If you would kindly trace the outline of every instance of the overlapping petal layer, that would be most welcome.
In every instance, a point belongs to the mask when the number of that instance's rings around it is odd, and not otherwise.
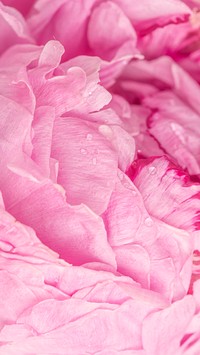
[[[198,0],[154,0],[150,2],[146,0],[89,0],[83,1],[61,0],[56,1],[44,0],[31,1],[5,0],[0,3],[0,168],[0,294],[0,355],[20,354],[135,355],[192,355],[200,353],[199,319],[200,265],[200,146],[199,51],[200,26]]]

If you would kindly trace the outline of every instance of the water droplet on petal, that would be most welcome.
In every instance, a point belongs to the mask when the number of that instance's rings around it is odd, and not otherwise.
[[[157,174],[156,173],[156,168],[154,166],[150,166],[152,167],[148,167],[150,168],[148,169],[150,174],[153,175]]]
[[[92,92],[90,90],[88,94],[90,97],[92,94]]]
[[[86,155],[87,154],[87,150],[82,148],[80,151],[82,155]]]
[[[89,141],[91,141],[93,137],[92,134],[87,134],[86,139]]]
[[[151,227],[153,224],[153,222],[151,218],[149,217],[147,217],[144,222],[147,227]]]
[[[107,125],[101,125],[99,128],[99,132],[105,137],[108,139],[111,139],[113,135],[113,132],[111,128]]]
[[[92,160],[93,165],[96,165],[97,164],[97,160],[98,159],[94,158]]]

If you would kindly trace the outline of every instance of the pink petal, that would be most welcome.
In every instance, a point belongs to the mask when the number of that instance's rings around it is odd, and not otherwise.
[[[34,2],[34,0],[26,0],[26,2],[22,2],[21,0],[4,0],[2,1],[5,5],[10,6],[15,8],[19,11],[24,15],[26,15],[30,9]]]
[[[106,233],[102,222],[100,218],[94,214],[87,208],[83,205],[74,207],[67,205],[64,197],[53,184],[47,183],[40,184],[32,182],[32,188],[34,185],[34,194],[30,194],[23,199],[18,200],[13,206],[8,207],[10,212],[15,216],[23,223],[30,225],[36,232],[43,243],[47,245],[60,254],[60,256],[68,261],[79,265],[86,262],[93,261],[101,261],[115,266],[114,254],[108,244],[106,237]]]
[[[103,107],[110,102],[111,98],[111,94],[100,84],[99,73],[101,65],[100,58],[96,57],[83,56],[79,56],[65,62],[61,64],[58,68],[55,73],[57,74],[66,75],[69,69],[73,67],[80,67],[85,72],[86,76],[86,80],[84,89],[82,94],[82,98],[80,99],[79,103],[75,109],[75,114],[79,113],[81,115],[91,112],[99,111]]]
[[[125,13],[130,19],[134,26],[139,30],[146,30],[152,27],[164,26],[168,23],[173,22],[184,21],[185,17],[186,17],[192,12],[182,1],[172,0],[174,1],[169,0],[165,0],[165,2],[160,3],[160,1],[156,0],[152,3],[147,0],[143,0],[139,2],[136,0],[114,0],[122,9]]]
[[[117,267],[120,272],[131,277],[146,287],[163,294],[167,297],[171,298],[178,299],[185,295],[189,287],[191,273],[193,244],[191,238],[187,232],[172,227],[156,219],[152,219],[148,214],[142,201],[140,193],[126,176],[120,173],[120,180],[116,184],[115,190],[114,190],[107,210],[103,216],[108,234],[109,241],[116,255]]]
[[[189,178],[178,168],[171,163],[167,158],[163,157],[144,161],[140,160],[135,171],[134,183],[142,194],[146,208],[151,215],[172,225],[180,228],[192,231],[198,228],[199,216],[199,186],[189,182]]]
[[[10,274],[5,270],[1,270],[0,275],[1,288],[0,293],[0,303],[1,307],[0,318],[1,319],[0,323],[0,327],[7,323],[14,322],[20,314],[24,308],[28,307],[38,301],[37,297],[34,294],[21,280],[19,280],[17,276]],[[22,301],[23,298],[23,303]]]
[[[191,296],[187,296],[181,300],[176,302],[168,308],[164,310],[151,314],[147,316],[143,323],[143,342],[147,355],[157,354],[160,355],[164,353],[168,355],[175,354],[179,354],[179,345],[182,337],[194,313],[195,308],[194,306],[194,302]]]
[[[117,156],[110,142],[101,133],[101,125],[98,132],[98,125],[73,117],[66,117],[55,120],[52,147],[52,157],[58,160],[59,164],[58,182],[65,188],[68,202],[74,205],[83,203],[93,209],[96,213],[101,214],[107,207],[114,185],[117,172]],[[66,146],[66,140],[68,143]]]
[[[54,108],[47,106],[43,106],[45,107],[40,107],[36,110],[33,124],[34,136],[32,141],[33,145],[32,158],[41,168],[45,176],[50,177],[50,172],[51,168],[50,164],[51,146],[54,118],[55,120],[55,112]]]
[[[0,52],[4,51],[10,46],[17,43],[32,43],[33,41],[29,33],[28,27],[23,17],[18,11],[11,7],[5,6],[4,6],[1,2],[0,7],[1,29]]]
[[[192,175],[196,175],[200,174],[200,142],[199,144],[200,131],[198,127],[199,115],[192,110],[182,101],[178,99],[175,95],[170,92],[164,91],[166,92],[157,94],[151,98],[148,98],[144,101],[147,106],[157,111],[156,113],[151,116],[149,124],[149,131],[157,140],[165,151],[174,158],[183,169],[187,168],[188,172]],[[188,121],[188,116],[191,119]]]
[[[43,1],[39,0],[34,5],[34,10],[29,16],[28,23],[31,31],[39,44],[43,44],[52,39],[55,38],[61,42],[67,50],[65,54],[64,59],[73,57],[80,54],[85,54],[88,47],[86,37],[87,22],[89,17],[94,0],[88,0],[83,4],[79,2],[60,0],[50,4],[48,0]],[[76,22],[77,17],[80,21]]]
[[[136,51],[135,47],[137,38],[134,30],[131,24],[128,19],[117,5],[110,1],[101,4],[97,7],[93,11],[89,21],[88,28],[88,43],[94,54],[99,56],[106,60],[110,60],[115,57],[118,52],[120,52],[120,55],[134,54]],[[110,36],[108,37],[107,33],[110,33]],[[118,26],[114,25],[118,22]]]

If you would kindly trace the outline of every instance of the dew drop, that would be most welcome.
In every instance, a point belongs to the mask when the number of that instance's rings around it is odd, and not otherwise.
[[[148,216],[145,220],[145,222],[144,222],[147,227],[151,227],[153,224],[153,222],[151,218],[149,217]]]
[[[111,139],[113,135],[113,131],[112,130],[109,126],[105,125],[101,125],[99,128],[99,132],[105,137],[108,139]]]
[[[153,175],[157,174],[156,173],[156,168],[154,166],[150,166],[152,167],[148,167],[150,168],[148,169],[150,174]]]
[[[97,160],[98,159],[94,158],[92,160],[93,165],[96,165],[97,164]]]
[[[91,141],[93,137],[92,134],[87,134],[86,139],[89,141]]]
[[[88,94],[90,97],[92,94],[92,92],[90,90]]]
[[[80,151],[82,155],[86,155],[87,154],[87,150],[82,148]]]

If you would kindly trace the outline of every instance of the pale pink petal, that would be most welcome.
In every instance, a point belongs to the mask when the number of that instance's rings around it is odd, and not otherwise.
[[[74,298],[63,300],[64,301],[51,299],[45,300],[26,310],[18,317],[17,323],[23,323],[31,327],[39,334],[43,334],[57,329],[65,324],[68,324],[82,318],[85,315],[99,308],[108,309],[114,309],[117,307],[115,305],[107,304],[100,306],[100,303],[89,302]],[[41,323],[41,313],[43,321]]]
[[[75,354],[79,354],[84,351],[85,353],[89,351],[97,353],[107,348],[122,351],[126,349],[142,350],[141,335],[141,323],[144,318],[154,307],[147,303],[142,309],[140,301],[136,302],[131,300],[123,303],[121,306],[113,305],[102,305],[101,308],[97,309],[93,312],[86,314],[70,323],[61,325],[56,329],[49,332],[43,335],[33,336],[17,342],[10,346],[11,349],[16,346],[21,352],[25,349],[30,352],[34,349],[40,349],[40,352],[47,352],[54,355],[55,351],[59,354],[63,354],[66,350]],[[59,349],[55,350],[57,346],[59,340]],[[2,350],[6,351],[7,347],[6,345]],[[80,303],[84,306],[84,301]],[[49,329],[49,321],[47,325]]]
[[[102,3],[97,7],[93,11],[89,21],[88,28],[88,41],[89,47],[93,50],[94,54],[99,56],[103,59],[110,60],[114,57],[120,54],[120,56],[135,54],[137,52],[136,47],[137,36],[130,22],[121,9],[111,1],[107,1]],[[118,22],[118,26],[114,25]],[[108,33],[110,34],[108,38]]]
[[[48,182],[40,184],[32,182],[32,189],[34,185],[34,193],[30,194],[23,199],[18,200],[15,204],[8,206],[9,211],[22,222],[27,224],[34,228],[42,242],[47,245],[60,254],[60,256],[68,261],[79,265],[86,262],[93,261],[101,261],[115,265],[115,261],[114,254],[108,244],[106,237],[106,233],[101,219],[84,206],[71,207],[65,202],[65,198],[57,188]],[[20,181],[20,177],[17,179]],[[41,204],[41,198],[43,202]]]
[[[183,169],[187,168],[188,172],[192,175],[196,175],[200,174],[200,142],[199,115],[188,106],[171,92],[166,91],[157,94],[150,98],[144,100],[146,106],[157,112],[151,115],[149,122],[149,132],[157,139],[164,151],[171,155]]]
[[[193,299],[191,296],[187,296],[181,300],[176,302],[169,307],[164,310],[151,314],[147,316],[143,323],[143,342],[147,355],[151,355],[153,354],[160,355],[165,354],[169,355],[174,354],[182,354],[179,347],[180,346],[180,342],[188,325],[191,320],[195,310],[195,307]]]
[[[0,283],[1,281],[0,298],[0,328],[6,323],[15,322],[17,318],[20,314],[24,308],[31,306],[39,300],[34,294],[17,276],[10,274],[5,270],[1,270],[0,273]],[[23,298],[23,303],[22,301]]]
[[[82,94],[82,98],[79,101],[79,103],[75,109],[75,114],[79,113],[79,115],[87,114],[90,112],[95,112],[100,110],[104,106],[109,103],[111,99],[111,95],[100,83],[99,73],[101,65],[101,61],[100,58],[96,57],[83,56],[79,56],[61,64],[57,69],[55,73],[59,75],[66,75],[69,69],[73,67],[78,67],[82,69],[86,75],[86,80],[84,89]]]
[[[140,160],[136,164],[135,175],[133,180],[143,197],[146,208],[151,215],[172,225],[180,228],[192,231],[199,228],[199,184],[193,184],[189,181],[189,177],[183,173],[180,169],[173,165],[165,156],[161,158],[154,158],[146,161]]]
[[[120,50],[115,57],[110,61],[108,61],[102,60],[100,75],[100,77],[102,84],[105,88],[109,88],[113,86],[114,85],[126,66],[131,60],[133,58],[139,59],[143,58],[143,56],[137,52],[134,54],[128,54],[123,55],[123,51],[124,49],[122,47],[122,54]],[[127,51],[125,46],[125,52]]]
[[[18,151],[23,152],[28,154],[30,151],[32,146],[31,139],[31,133],[32,115],[22,106],[10,99],[0,95],[0,103],[1,107],[0,116],[0,128],[1,140],[0,144],[1,148],[1,152],[4,152],[1,160],[5,160],[9,155],[12,160],[16,160],[15,159]],[[12,155],[15,151],[16,155]]]
[[[127,132],[117,125],[101,125],[99,128],[100,133],[111,142],[113,146],[118,153],[118,165],[121,170],[123,171],[127,171],[134,159],[135,153],[135,142],[134,140]]]
[[[0,19],[1,23],[0,46],[0,52],[4,51],[9,47],[14,44],[21,43],[30,43],[34,42],[34,41],[30,35],[28,27],[23,17],[18,11],[11,7],[5,6],[1,3],[0,4]]]
[[[101,125],[98,132],[98,125],[74,117],[64,117],[56,120],[54,126],[52,146],[52,157],[58,160],[59,164],[58,182],[65,188],[68,202],[74,205],[84,203],[100,215],[106,208],[113,189],[117,172],[117,155],[109,140],[104,137],[101,133]]]
[[[53,125],[55,117],[55,108],[47,106],[42,107],[41,105],[35,112],[33,127],[34,134],[32,142],[33,145],[32,158],[41,168],[45,176],[50,177],[51,175],[50,171],[52,170],[50,165],[51,147],[53,129]]]
[[[152,59],[160,57],[164,55],[170,55],[176,57],[176,59],[181,59],[182,55],[194,44],[198,37],[197,34],[194,34],[194,30],[192,26],[189,20],[183,23],[175,24],[169,24],[166,26],[161,28],[157,28],[145,36],[141,37],[138,45],[141,51],[145,56],[145,58]],[[176,31],[176,36],[174,36],[174,31]]]
[[[165,299],[158,294],[142,289],[128,278],[115,275],[109,272],[90,270],[86,268],[69,266],[41,244],[31,229],[20,224],[4,211],[0,209],[0,218],[4,225],[3,235],[5,240],[14,242],[18,245],[17,249],[7,250],[7,252],[0,250],[0,259],[1,267],[5,267],[7,271],[2,271],[1,276],[6,285],[1,291],[2,295],[1,300],[6,320],[2,318],[0,337],[1,345],[1,353],[11,354],[18,349],[21,353],[28,352],[42,352],[50,354],[66,354],[66,351],[77,355],[81,352],[100,352],[109,349],[122,352],[126,349],[132,349],[134,354],[142,354],[142,340],[141,335],[142,323],[145,317],[156,310],[165,308],[168,304]],[[43,247],[45,251],[43,255],[38,253]],[[22,247],[22,243],[27,247],[26,252]],[[21,238],[20,244],[17,237]]]
[[[198,113],[200,112],[199,86],[197,82],[185,71],[174,61],[169,57],[163,56],[159,58],[151,61],[142,60],[138,61],[132,61],[126,68],[122,76],[120,84],[121,86],[123,82],[130,82],[131,85],[133,80],[142,85],[151,85],[153,89],[155,94],[155,88],[157,92],[164,89],[172,89],[176,95],[187,103],[192,108]],[[135,91],[134,86],[130,89],[137,98],[137,91]],[[155,71],[155,67],[158,69]],[[143,95],[144,98],[147,95]]]
[[[50,40],[55,38],[61,42],[66,49],[64,59],[73,57],[80,54],[85,54],[88,48],[86,35],[88,18],[91,12],[91,8],[95,0],[87,0],[83,3],[78,1],[74,3],[74,1],[59,0],[50,4],[48,0],[40,0],[35,2],[32,13],[29,14],[28,23],[32,33],[39,44],[43,44]],[[80,20],[77,22],[77,18]]]
[[[163,26],[169,23],[173,22],[184,21],[191,12],[190,8],[185,5],[182,1],[178,0],[166,0],[162,3],[158,0],[154,0],[152,3],[147,0],[142,0],[139,2],[136,0],[113,0],[120,6],[124,12],[130,19],[132,23],[136,28],[138,30],[142,31],[156,27]]]
[[[141,283],[143,286],[148,288],[150,283],[150,271],[151,263],[150,258],[148,253],[143,246],[136,244],[127,244],[116,247],[112,247],[115,253],[118,271],[123,274],[129,276],[135,280]]]
[[[163,294],[167,297],[171,298],[178,299],[185,295],[189,287],[192,267],[192,259],[193,245],[190,234],[182,230],[174,228],[156,219],[150,217],[144,206],[140,193],[127,177],[121,171],[119,179],[115,187],[107,210],[103,216],[108,235],[108,239],[115,253],[116,257],[118,271],[126,275],[130,276],[135,280],[139,282],[145,287]]]
[[[38,106],[54,106],[57,116],[61,115],[67,111],[71,110],[74,106],[78,104],[81,98],[81,94],[83,89],[85,85],[85,75],[83,71],[79,68],[70,68],[66,76],[59,76],[51,78],[42,86],[41,86],[37,92],[37,102]]]

